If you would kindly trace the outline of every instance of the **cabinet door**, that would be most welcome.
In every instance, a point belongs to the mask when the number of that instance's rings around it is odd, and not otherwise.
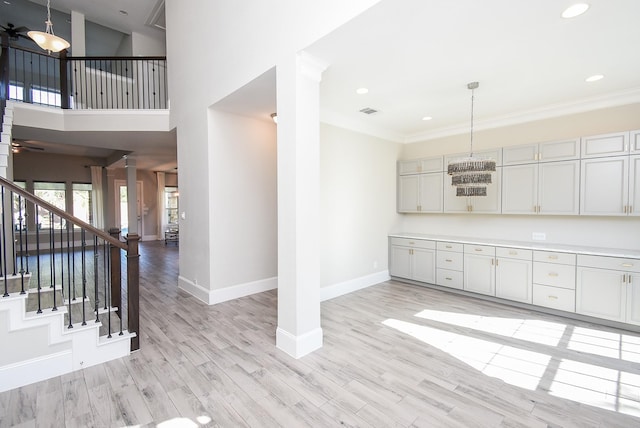
[[[640,325],[640,273],[627,274],[628,280],[626,284],[627,292],[627,317],[626,321],[631,324]]]
[[[411,248],[404,247],[392,245],[390,248],[391,255],[390,256],[390,275],[403,278],[411,278]]]
[[[620,133],[616,133],[587,137],[583,137],[581,140],[581,157],[584,158],[611,156],[621,155],[629,153],[629,148],[628,144],[629,132],[622,132]]]
[[[538,161],[542,162],[570,160],[580,159],[580,140],[576,139],[577,140],[572,140],[556,142],[539,143]]]
[[[529,163],[533,163],[537,161],[538,148],[538,144],[531,145],[527,145],[508,147],[503,148],[503,166],[511,165],[515,165]]]
[[[413,271],[412,279],[423,282],[435,284],[435,250],[414,248],[413,253],[412,267]]]
[[[403,175],[420,173],[422,169],[422,161],[420,159],[416,160],[398,161],[397,169],[399,175]]]
[[[626,215],[624,208],[628,202],[628,182],[629,156],[620,156],[615,157],[581,160],[581,182],[580,215]]]
[[[577,274],[576,305],[576,312],[582,314],[615,321],[625,322],[626,314],[626,284],[622,282],[623,276],[623,272],[619,271],[586,267],[577,267]]]
[[[630,150],[631,154],[640,154],[640,130],[636,130],[638,131],[632,131],[630,134]]]
[[[456,187],[451,184],[451,178],[448,174],[444,173],[444,182],[443,186],[444,200],[444,212],[450,213],[463,212],[469,212],[469,197],[460,197],[456,196]]]
[[[487,186],[487,196],[470,197],[471,211],[475,213],[501,213],[501,199],[502,166],[496,169],[496,172],[492,173],[492,183]]]
[[[420,185],[420,175],[406,175],[398,177],[398,212],[418,212]]]
[[[464,259],[464,290],[467,291],[495,296],[495,273],[494,258],[485,256],[469,254],[465,254]]]
[[[565,215],[577,215],[579,211],[580,169],[580,161],[576,160],[574,161],[539,163],[538,208],[538,212],[542,214]]]
[[[419,186],[420,190],[419,203],[419,212],[443,212],[443,172],[437,172],[437,173],[423,174],[419,175]]]
[[[640,155],[630,157],[629,176],[629,189],[628,214],[634,216],[640,216]]]
[[[502,184],[502,213],[513,214],[535,214],[537,205],[538,181],[538,164],[525,164],[516,166],[507,166],[502,168],[503,181]]]
[[[496,258],[495,277],[495,293],[496,297],[527,303],[532,303],[532,261],[504,258]]]

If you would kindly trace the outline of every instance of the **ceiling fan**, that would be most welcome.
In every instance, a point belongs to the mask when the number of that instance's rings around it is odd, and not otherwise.
[[[15,153],[20,153],[23,151],[44,151],[44,148],[33,145],[25,144],[26,141],[21,141],[14,139],[12,142],[12,152]]]
[[[21,37],[26,39],[31,40],[26,34],[30,29],[24,26],[16,27],[11,23],[7,23],[7,26],[1,25],[0,24],[0,28],[2,28],[3,32],[7,34],[10,40],[16,41]]]

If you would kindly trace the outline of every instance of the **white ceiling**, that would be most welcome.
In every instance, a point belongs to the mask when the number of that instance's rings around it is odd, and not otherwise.
[[[400,141],[411,142],[468,131],[470,112],[470,93],[466,83],[479,80],[480,86],[475,95],[476,128],[553,116],[640,101],[640,0],[586,0],[592,6],[584,15],[571,19],[560,18],[562,11],[577,0],[512,1],[508,0],[383,0],[381,2],[305,50],[330,64],[323,74],[321,86],[321,114],[324,121]],[[601,73],[606,77],[598,82],[586,83],[585,77]],[[380,112],[368,117],[358,111],[366,106]],[[369,94],[357,95],[355,91],[360,87],[369,88]],[[431,121],[420,120],[425,116],[434,117]]]

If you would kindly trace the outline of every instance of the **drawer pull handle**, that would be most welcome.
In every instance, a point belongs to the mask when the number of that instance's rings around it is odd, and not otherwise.
[[[632,267],[635,265],[632,263],[622,263],[622,266],[625,267]]]
[[[484,250],[480,248],[475,248],[475,251],[477,252],[481,252]]]
[[[453,247],[450,245],[445,245],[445,248],[450,249]]]
[[[409,245],[415,245],[415,242],[413,241],[409,241]]]
[[[453,279],[449,277],[446,277],[445,280],[450,281]]]
[[[553,277],[557,277],[558,275],[558,273],[552,272],[548,273],[548,276]]]
[[[548,298],[548,299],[553,300],[557,300],[558,298],[558,297],[553,295],[549,295]]]
[[[518,253],[517,251],[511,250],[509,252],[510,255],[517,255]]]
[[[556,255],[549,255],[548,258],[552,260],[557,260],[558,258],[558,256]]]
[[[445,259],[446,262],[452,262],[452,260],[450,259]]]

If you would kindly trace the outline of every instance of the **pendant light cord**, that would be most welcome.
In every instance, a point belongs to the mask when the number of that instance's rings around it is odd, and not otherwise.
[[[473,133],[474,113],[474,92],[475,88],[469,84],[472,92],[471,99],[471,118],[470,139],[470,157],[473,157]]]

